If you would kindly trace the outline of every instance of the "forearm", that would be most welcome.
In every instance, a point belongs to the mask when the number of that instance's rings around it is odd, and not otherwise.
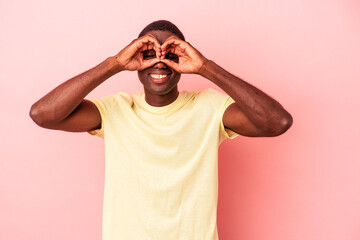
[[[229,96],[233,98],[242,111],[250,121],[259,128],[268,131],[279,131],[280,128],[288,128],[292,121],[291,115],[275,100],[257,88],[243,80],[233,75],[222,68],[212,61],[208,59],[200,70],[199,74],[208,79],[225,91]]]
[[[88,93],[89,93],[95,88],[107,79],[121,70],[117,63],[115,57],[110,57],[91,69],[68,80],[57,87],[47,94],[34,104],[31,106],[30,114],[35,122],[58,122],[64,119],[71,114],[82,101]]]

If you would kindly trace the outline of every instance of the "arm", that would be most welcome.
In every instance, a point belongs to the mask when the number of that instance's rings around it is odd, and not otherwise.
[[[142,52],[149,49],[160,49],[160,45],[154,37],[150,35],[147,35],[135,40],[116,55],[108,58],[98,65],[91,69],[66,81],[54,89],[32,105],[30,112],[30,116],[36,124],[45,128],[76,132],[83,132],[100,128],[101,124],[101,116],[96,106],[90,101],[84,99],[86,95],[110,77],[119,72],[126,70],[132,71],[137,70],[141,70],[154,64],[160,59],[156,58],[148,60],[143,60],[142,56]]]
[[[256,137],[266,137],[279,135],[287,131],[292,124],[292,116],[275,100],[257,88],[228,72],[212,61],[206,60],[199,73],[202,76],[208,79],[217,85],[227,93],[231,97],[235,100],[235,103],[229,106],[225,112],[223,118],[223,122],[226,127],[242,135]]]
[[[226,110],[223,116],[223,122],[225,127],[230,129],[241,135],[256,137],[275,136],[282,134],[292,125],[292,116],[275,100],[257,88],[228,72],[219,66],[214,62],[205,58],[204,56],[188,43],[181,40],[175,37],[170,37],[162,46],[162,52],[161,60],[177,71],[183,73],[193,73],[198,74],[210,80],[222,89],[231,97],[235,100],[235,103],[229,106]],[[163,57],[167,52],[171,52],[179,56],[179,63],[172,62]]]

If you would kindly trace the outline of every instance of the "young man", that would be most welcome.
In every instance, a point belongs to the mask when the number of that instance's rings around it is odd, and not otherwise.
[[[172,240],[218,240],[216,221],[218,189],[218,146],[225,138],[233,138],[239,135],[255,137],[268,137],[283,134],[292,124],[292,117],[279,103],[255,87],[224,70],[213,61],[206,58],[185,40],[184,36],[176,26],[167,21],[161,20],[149,24],[136,39],[116,55],[107,59],[95,67],[65,82],[46,95],[33,105],[30,112],[31,117],[40,127],[75,132],[87,132],[104,138],[106,154],[105,185],[103,213],[103,240],[133,239]],[[132,95],[123,92],[89,101],[85,99],[86,95],[111,76],[125,70],[138,72],[138,77],[144,87],[144,92]],[[213,82],[228,94],[224,94],[210,89],[199,92],[179,92],[177,87],[181,74],[198,74]]]

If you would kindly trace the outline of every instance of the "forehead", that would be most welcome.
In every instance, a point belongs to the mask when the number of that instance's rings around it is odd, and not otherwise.
[[[177,36],[176,35],[168,31],[152,30],[154,31],[150,31],[149,30],[148,35],[149,33],[156,37],[160,44],[161,46],[169,37],[173,36]]]

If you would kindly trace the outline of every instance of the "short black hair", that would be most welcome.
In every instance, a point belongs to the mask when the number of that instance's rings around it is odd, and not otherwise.
[[[161,31],[166,31],[170,32],[174,34],[182,40],[185,41],[185,38],[181,31],[178,28],[178,27],[169,21],[165,20],[157,20],[159,21],[155,21],[146,26],[140,33],[138,37],[141,37],[145,35],[150,31],[158,30]]]

